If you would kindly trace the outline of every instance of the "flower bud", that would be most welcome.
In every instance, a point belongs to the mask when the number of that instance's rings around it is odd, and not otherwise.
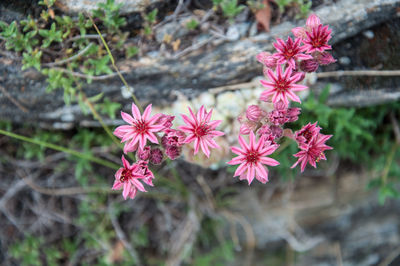
[[[174,160],[179,157],[181,153],[181,149],[179,147],[175,146],[168,146],[165,151],[165,153],[168,157],[169,158],[172,160]]]
[[[138,149],[136,154],[139,161],[140,160],[147,161],[150,157],[150,150],[151,150],[149,146],[145,146],[143,150],[139,149]]]
[[[271,53],[267,52],[260,52],[260,53],[256,55],[256,57],[257,61],[265,65],[265,61],[267,57],[271,55]]]
[[[299,108],[290,108],[287,110],[287,114],[288,122],[293,122],[298,120],[298,116],[301,112],[301,109]]]
[[[305,72],[312,73],[310,72],[314,72],[318,69],[319,65],[318,61],[314,59],[310,59],[308,60],[304,60],[300,62],[300,69]]]
[[[150,161],[151,163],[156,165],[161,164],[161,163],[163,159],[163,155],[162,151],[158,148],[154,149],[152,149],[150,153]]]
[[[246,115],[247,119],[251,121],[258,122],[262,118],[262,114],[263,112],[261,108],[257,105],[251,105],[247,108]]]
[[[317,15],[313,14],[311,14],[308,18],[306,22],[306,26],[310,29],[315,28],[313,27],[317,27],[322,24],[321,23],[320,19]]]
[[[245,123],[241,125],[239,133],[242,135],[246,135],[250,134],[251,129],[249,127],[247,124],[248,123]]]
[[[296,38],[305,39],[306,35],[306,30],[302,27],[296,27],[292,29],[292,32]]]
[[[286,110],[285,109],[278,111],[279,110],[275,110],[269,113],[268,114],[268,120],[274,125],[281,125],[285,124],[289,120],[287,117]]]
[[[324,52],[322,53],[317,56],[317,61],[318,59],[319,64],[324,65],[328,65],[332,63],[336,62],[336,58],[335,60],[331,54],[327,52]]]
[[[165,115],[166,114],[161,114],[161,115],[158,119],[156,123],[161,125],[165,128],[161,129],[164,130],[172,127],[172,121],[174,120],[175,116]]]
[[[276,101],[278,102],[274,103],[274,109],[278,111],[282,111],[286,109],[286,106],[284,102],[280,100],[281,101]]]
[[[271,133],[275,138],[279,138],[282,137],[283,133],[283,129],[279,126],[275,126],[274,125],[270,126]]]

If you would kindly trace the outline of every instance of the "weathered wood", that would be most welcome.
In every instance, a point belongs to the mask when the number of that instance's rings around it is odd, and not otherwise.
[[[274,37],[287,35],[294,26],[304,25],[304,21],[300,21],[297,25],[288,22],[272,27],[271,32],[261,34],[235,42],[225,42],[215,47],[205,46],[200,49],[177,59],[142,57],[139,61],[131,60],[126,60],[118,62],[129,84],[134,88],[138,98],[142,100],[167,105],[174,101],[176,97],[174,92],[178,90],[189,96],[193,96],[207,89],[229,84],[234,84],[247,81],[261,73],[261,65],[255,61],[255,55],[260,51],[271,50]],[[15,122],[36,121],[45,126],[56,127],[70,127],[82,120],[82,115],[77,105],[65,106],[63,102],[62,91],[46,94],[46,82],[44,76],[33,70],[21,71],[20,59],[3,50],[0,54],[0,85],[5,89],[0,91],[0,118],[9,119]],[[316,12],[322,19],[323,23],[331,25],[333,32],[332,44],[337,43],[375,25],[389,20],[399,15],[396,8],[400,7],[400,0],[369,0],[347,1],[342,0],[330,5],[321,6]],[[123,103],[129,103],[131,99],[124,99],[121,94],[122,82],[117,77],[88,84],[84,89],[90,96],[101,91],[113,100]],[[390,95],[389,99],[397,99],[398,93]],[[337,101],[341,102],[340,98],[331,98],[332,103]],[[375,101],[380,102],[387,100],[386,96]],[[354,92],[353,88],[346,88],[342,90]],[[19,103],[23,108],[18,107],[15,102]],[[24,108],[29,111],[24,113]]]

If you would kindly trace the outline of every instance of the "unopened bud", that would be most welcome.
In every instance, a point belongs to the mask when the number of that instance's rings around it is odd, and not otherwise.
[[[263,112],[261,108],[257,105],[251,105],[247,107],[246,115],[247,119],[251,121],[258,122],[262,118],[262,114]]]
[[[336,58],[335,60],[331,54],[327,52],[322,52],[324,53],[319,54],[317,57],[319,64],[324,65],[328,65],[332,63],[336,62]]]
[[[152,149],[150,153],[150,161],[151,163],[156,165],[161,164],[161,163],[163,159],[163,154],[161,150],[157,148],[156,149]]]
[[[139,160],[147,161],[150,157],[150,150],[151,150],[149,146],[145,146],[143,150],[141,150],[139,149],[136,154]]]
[[[166,155],[172,160],[174,160],[179,157],[181,153],[181,149],[179,147],[175,146],[168,146],[166,150],[165,151]]]
[[[310,28],[311,29],[315,27],[317,27],[322,24],[321,23],[320,19],[317,15],[313,14],[311,14],[308,18],[306,22],[306,26]]]
[[[318,69],[319,65],[318,61],[314,59],[310,59],[308,60],[304,60],[300,62],[300,69],[305,72],[312,73],[310,72],[314,72]]]

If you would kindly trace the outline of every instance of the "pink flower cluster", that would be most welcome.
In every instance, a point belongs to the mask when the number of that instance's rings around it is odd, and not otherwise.
[[[328,42],[331,38],[331,31],[328,27],[322,25],[319,18],[313,14],[307,20],[305,27],[297,27],[292,30],[295,38],[288,37],[286,41],[278,38],[274,44],[277,53],[260,52],[257,56],[257,60],[264,65],[264,73],[267,79],[259,81],[265,88],[260,97],[260,101],[273,103],[274,109],[269,111],[260,105],[252,105],[247,108],[246,114],[241,115],[238,119],[241,124],[240,135],[249,135],[249,143],[247,144],[243,137],[239,135],[239,143],[241,148],[231,147],[232,152],[239,155],[227,163],[233,165],[240,165],[233,176],[239,176],[240,180],[247,179],[249,186],[255,177],[262,183],[268,182],[268,169],[263,165],[274,166],[280,164],[276,160],[266,157],[274,152],[279,146],[279,140],[284,136],[294,139],[298,144],[300,151],[293,155],[298,159],[292,168],[300,163],[302,173],[308,163],[314,167],[321,160],[327,160],[323,151],[333,149],[324,143],[332,136],[320,134],[321,128],[317,126],[317,122],[313,124],[309,124],[294,133],[289,129],[284,129],[284,124],[296,121],[300,112],[300,108],[290,108],[290,101],[302,103],[296,92],[306,90],[307,86],[298,83],[305,78],[305,73],[314,72],[318,69],[319,65],[328,65],[336,61],[327,50],[332,49]]]
[[[161,164],[164,159],[167,158],[174,160],[181,155],[183,145],[193,143],[195,155],[201,149],[204,154],[208,157],[210,156],[210,148],[220,148],[213,138],[224,135],[224,133],[216,130],[216,127],[222,122],[219,120],[211,120],[212,111],[207,112],[203,105],[196,114],[189,108],[190,116],[181,115],[186,125],[178,127],[178,129],[172,129],[174,116],[162,114],[151,115],[152,108],[151,104],[146,107],[145,111],[141,114],[138,107],[132,103],[132,115],[121,111],[122,119],[128,124],[117,127],[114,132],[114,135],[120,138],[124,144],[124,153],[136,152],[137,161],[131,165],[122,155],[123,167],[118,170],[115,175],[115,180],[112,189],[117,190],[123,188],[123,196],[125,200],[128,197],[132,199],[136,196],[138,190],[142,192],[146,191],[141,181],[148,185],[153,186],[154,175],[149,168],[149,163],[156,165]]]

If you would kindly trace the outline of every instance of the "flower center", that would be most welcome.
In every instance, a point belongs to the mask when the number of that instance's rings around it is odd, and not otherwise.
[[[256,151],[249,151],[246,156],[246,161],[249,163],[254,163],[258,162],[259,158],[259,153]]]
[[[199,126],[195,128],[194,133],[197,137],[201,137],[207,135],[209,130],[209,127],[205,124],[200,124]]]
[[[278,92],[285,92],[287,89],[287,83],[284,81],[278,81],[280,82],[276,83],[275,87]]]
[[[306,140],[307,143],[310,141],[313,135],[311,131],[307,130],[301,134]]]
[[[129,169],[124,169],[121,174],[120,179],[121,182],[124,182],[130,180],[128,179],[132,179],[133,175],[132,177],[132,171],[128,170]]]
[[[314,48],[315,47],[317,48],[322,46],[323,45],[323,41],[320,37],[316,37],[316,38],[312,40],[312,44]]]
[[[292,57],[293,57],[294,53],[294,50],[290,48],[291,49],[287,49],[286,52],[285,56],[287,60],[288,59]]]
[[[148,127],[146,123],[142,120],[138,121],[133,125],[133,126],[139,134],[143,134],[147,132],[148,131]]]

